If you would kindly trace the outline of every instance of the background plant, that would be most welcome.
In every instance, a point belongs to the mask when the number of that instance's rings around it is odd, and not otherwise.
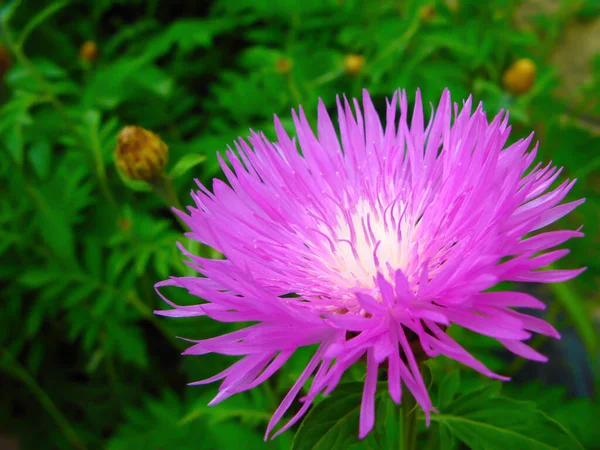
[[[448,86],[456,102],[472,93],[491,111],[510,108],[514,140],[534,129],[541,144],[539,158],[565,166],[566,176],[580,179],[570,196],[588,198],[562,225],[574,229],[585,223],[586,238],[574,241],[563,267],[587,266],[589,270],[572,282],[531,289],[550,306],[545,313],[564,336],[560,342],[535,341],[552,359],[547,365],[523,364],[481,337],[459,329],[451,331],[494,371],[514,375],[515,382],[499,387],[441,357],[427,363],[441,412],[428,433],[418,433],[419,448],[496,448],[514,448],[519,421],[529,420],[532,429],[565,428],[587,448],[600,448],[600,437],[592,422],[599,416],[598,309],[600,190],[600,59],[576,62],[589,68],[585,79],[568,88],[569,64],[554,64],[567,32],[577,26],[597,26],[600,16],[597,1],[564,0],[537,11],[519,1],[412,1],[304,0],[218,0],[211,2],[169,2],[129,0],[75,1],[4,1],[1,8],[0,163],[0,327],[1,437],[24,448],[192,448],[388,448],[397,438],[397,413],[383,397],[377,405],[387,416],[365,442],[355,440],[357,416],[330,412],[352,410],[354,384],[364,376],[359,367],[349,374],[346,395],[325,400],[294,436],[292,432],[264,445],[262,436],[268,417],[304,366],[306,356],[298,353],[279,375],[258,390],[239,395],[216,407],[206,407],[217,386],[187,388],[186,383],[210,376],[231,363],[224,357],[180,358],[183,346],[174,336],[201,338],[224,332],[223,325],[200,319],[170,320],[153,316],[152,309],[163,308],[151,285],[171,274],[192,273],[182,262],[175,242],[190,246],[174,216],[147,183],[130,181],[115,168],[113,153],[118,132],[125,125],[138,125],[158,133],[169,146],[168,174],[183,205],[196,177],[207,184],[220,173],[216,153],[252,128],[270,133],[274,112],[289,126],[289,109],[301,104],[313,119],[319,96],[332,112],[338,92],[355,98],[367,86],[378,108],[398,86],[412,94],[420,86],[425,101],[433,101]],[[309,431],[320,413],[331,417],[317,442]],[[547,433],[536,448],[555,448],[561,441]],[[168,294],[184,303],[187,295],[175,290]],[[524,415],[509,420],[515,407]]]

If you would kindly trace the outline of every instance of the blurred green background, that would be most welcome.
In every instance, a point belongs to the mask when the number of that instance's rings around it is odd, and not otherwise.
[[[557,226],[574,230],[584,224],[585,238],[568,243],[573,252],[556,266],[562,268],[589,267],[583,275],[566,284],[516,287],[534,293],[550,305],[545,314],[564,336],[561,341],[534,340],[534,345],[552,357],[548,364],[525,363],[506,354],[498,344],[458,329],[451,332],[492,369],[515,378],[502,389],[514,399],[535,401],[538,408],[564,425],[589,449],[600,448],[598,354],[600,251],[600,8],[599,0],[441,1],[273,0],[155,1],[129,0],[65,1],[24,0],[0,3],[0,148],[0,392],[0,449],[218,449],[291,448],[293,430],[265,445],[261,438],[270,416],[306,363],[311,351],[301,352],[266,384],[214,407],[206,407],[218,386],[186,387],[186,383],[209,377],[233,362],[233,358],[215,355],[181,357],[185,343],[174,336],[200,339],[233,329],[205,318],[170,319],[153,316],[152,310],[165,308],[152,286],[171,275],[193,274],[181,261],[176,241],[198,253],[212,254],[188,240],[163,200],[146,182],[130,180],[116,169],[113,153],[120,128],[135,124],[157,133],[170,149],[165,181],[172,182],[181,204],[189,204],[195,177],[208,184],[220,174],[216,154],[252,128],[272,135],[272,116],[277,113],[289,127],[291,110],[301,103],[313,121],[319,96],[334,115],[336,93],[356,97],[365,86],[379,109],[396,88],[406,88],[411,102],[419,86],[426,102],[436,102],[446,86],[458,102],[472,93],[492,117],[501,108],[511,109],[512,141],[535,131],[541,145],[538,159],[565,167],[564,175],[580,179],[568,199],[586,197],[588,201]],[[465,445],[443,439],[434,426],[418,437],[432,449]],[[432,375],[458,370],[457,364],[441,358],[430,362]],[[473,371],[463,370],[461,388],[480,379]],[[185,292],[164,291],[180,303],[193,302]],[[347,377],[360,381],[365,372],[358,366]],[[370,441],[351,448],[379,448],[377,442]]]

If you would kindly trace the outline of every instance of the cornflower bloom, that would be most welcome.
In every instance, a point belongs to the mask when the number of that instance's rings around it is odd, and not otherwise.
[[[330,394],[350,366],[366,358],[366,376],[360,414],[359,437],[365,437],[374,426],[374,401],[379,367],[386,364],[389,396],[400,404],[403,384],[411,392],[428,419],[433,408],[413,348],[429,357],[443,354],[492,378],[507,379],[490,371],[445,332],[453,324],[496,339],[514,354],[539,362],[547,359],[524,342],[535,332],[558,338],[556,330],[544,321],[512,308],[544,308],[542,301],[522,292],[487,292],[500,281],[557,283],[577,276],[582,270],[537,270],[568,254],[568,250],[546,251],[583,234],[579,231],[537,231],[566,215],[585,200],[561,203],[575,182],[567,180],[552,190],[548,190],[562,172],[551,164],[532,167],[538,145],[528,152],[533,135],[506,146],[510,131],[507,114],[501,112],[489,123],[481,103],[473,113],[471,97],[459,109],[446,90],[426,126],[419,91],[409,125],[406,92],[396,92],[387,104],[385,125],[381,122],[366,90],[363,95],[363,107],[338,98],[339,138],[323,103],[319,103],[316,137],[302,110],[293,116],[298,140],[289,137],[276,116],[277,143],[272,143],[261,133],[252,132],[247,142],[241,138],[219,161],[228,183],[214,179],[212,192],[200,183],[188,214],[178,213],[191,229],[187,236],[220,251],[226,259],[207,259],[182,251],[202,277],[171,278],[156,285],[182,287],[205,301],[195,306],[179,306],[161,296],[173,309],[156,313],[172,317],[207,316],[219,322],[257,322],[238,331],[193,343],[183,354],[200,355],[212,352],[244,357],[219,374],[191,385],[223,380],[212,405],[232,395],[258,386],[279,370],[299,347],[319,344],[306,367],[275,412],[265,434],[269,436],[310,377],[314,377],[297,413],[276,434],[283,432],[299,420],[319,393]]]

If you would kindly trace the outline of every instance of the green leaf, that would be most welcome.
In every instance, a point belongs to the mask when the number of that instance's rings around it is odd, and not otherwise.
[[[208,20],[190,19],[180,19],[173,23],[162,33],[157,35],[147,44],[148,52],[154,56],[159,56],[167,52],[174,45],[178,46],[182,52],[186,53],[198,47],[207,47],[211,45],[213,38],[217,35],[227,31],[235,25],[233,21],[229,20],[212,19]]]
[[[124,361],[132,363],[141,368],[147,368],[148,364],[148,357],[146,344],[141,332],[140,328],[133,325],[127,325],[122,323],[108,322],[106,331],[107,335],[106,348],[107,354],[114,354]],[[119,299],[113,299],[116,301]]]
[[[55,272],[45,269],[31,269],[26,272],[19,278],[19,282],[23,285],[30,288],[39,288],[47,284],[51,283],[58,278],[59,274]]]
[[[136,83],[143,88],[161,97],[167,98],[171,94],[173,86],[173,79],[164,72],[153,66],[149,66],[134,79]]]
[[[458,390],[460,383],[460,370],[452,370],[442,379],[439,390],[439,406],[442,408],[447,405],[451,403],[455,396]]]
[[[189,409],[189,401],[180,398],[171,391],[165,391],[161,398],[144,397],[142,409],[134,409],[128,405],[125,412],[125,420],[120,426],[118,432],[111,437],[106,447],[110,450],[135,449],[171,449],[186,450],[209,449],[256,449],[273,447],[263,442],[260,435],[251,427],[247,427],[231,418],[236,416],[223,417],[218,426],[214,426],[214,422],[207,423],[202,420],[191,422],[181,420]]]
[[[0,21],[6,25],[12,16],[15,12],[20,2],[16,0],[10,0],[7,4],[3,4],[0,8]]]
[[[42,23],[51,16],[56,13],[61,9],[69,4],[69,1],[55,1],[50,3],[47,7],[38,12],[24,27],[19,37],[17,44],[16,44],[18,48],[22,48],[26,40],[31,32]]]
[[[85,267],[90,274],[97,279],[102,279],[102,267],[103,263],[102,254],[102,244],[99,239],[92,237],[88,237],[85,241],[84,245],[83,260]]]
[[[190,153],[183,156],[174,166],[171,170],[169,175],[175,180],[183,175],[188,171],[206,160],[206,155],[194,153]]]
[[[28,153],[29,160],[38,176],[43,180],[46,179],[49,173],[51,153],[52,149],[49,141],[41,138],[33,143]]]
[[[326,450],[347,448],[359,442],[358,437],[361,402],[363,391],[363,383],[354,382],[339,385],[330,396],[313,408],[306,416],[294,438],[292,450],[316,450],[321,449]],[[376,403],[376,411],[380,409]],[[382,397],[378,394],[377,401]]]
[[[64,300],[64,307],[70,308],[90,297],[93,292],[96,291],[97,287],[96,285],[88,283],[83,283],[76,287],[70,288]]]
[[[449,432],[473,450],[486,450],[525,449],[546,450],[579,449],[583,448],[573,435],[557,422],[538,409],[533,402],[523,402],[497,396],[496,392],[488,388],[483,388],[458,398],[455,402],[445,409],[441,409],[441,414],[432,416],[431,420],[441,425],[442,439],[448,439],[443,435]]]
[[[461,413],[465,411],[469,411],[478,408],[485,403],[488,399],[498,397],[502,387],[500,382],[495,381],[491,382],[487,381],[484,383],[480,382],[475,389],[457,398],[452,404],[452,410],[455,412]]]
[[[192,422],[200,419],[204,422],[214,426],[230,419],[235,418],[239,418],[243,423],[247,423],[253,425],[268,423],[272,415],[271,413],[260,408],[249,399],[247,394],[236,395],[219,404],[212,406],[207,406],[214,396],[212,392],[201,397],[189,408],[189,412],[179,421],[180,425],[184,426]]]
[[[523,384],[510,383],[506,387],[511,393],[511,397],[526,400],[534,401],[540,409],[563,425],[577,437],[585,448],[594,448],[600,440],[600,428],[595,425],[596,418],[600,416],[600,405],[591,398],[570,398],[567,394],[567,389],[561,385],[546,385],[538,382]]]
[[[40,226],[40,230],[43,238],[59,258],[66,262],[75,261],[75,244],[73,231],[64,214],[58,212],[51,207],[48,201],[41,192],[30,186],[27,188],[37,204],[41,221]]]

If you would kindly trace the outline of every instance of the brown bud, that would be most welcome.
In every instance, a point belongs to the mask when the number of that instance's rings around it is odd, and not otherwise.
[[[126,218],[122,218],[118,220],[118,226],[122,231],[127,232],[131,230],[131,226],[132,226],[131,220],[130,220]]]
[[[82,44],[79,54],[81,60],[89,64],[93,64],[97,60],[98,56],[98,49],[97,44],[93,41],[87,41]]]
[[[293,66],[293,62],[289,59],[285,57],[281,57],[276,61],[275,68],[276,72],[280,73],[281,74],[288,74],[291,70]]]
[[[363,55],[350,54],[345,57],[344,62],[344,66],[345,70],[348,75],[354,76],[358,75],[361,71],[365,63],[365,59]]]
[[[3,80],[5,75],[12,66],[12,57],[10,53],[4,46],[0,45],[0,80]]]
[[[151,181],[160,177],[167,162],[168,156],[168,146],[155,134],[138,126],[127,126],[122,129],[117,138],[117,145],[115,149],[115,158],[116,164],[120,171],[128,177],[133,180]]]
[[[422,21],[425,22],[429,22],[435,18],[437,14],[437,12],[434,6],[432,5],[424,5],[419,8],[419,15]]]
[[[521,58],[513,63],[504,73],[502,79],[503,84],[506,90],[514,94],[522,94],[529,91],[534,83],[537,71],[536,64],[531,59],[525,58]]]

